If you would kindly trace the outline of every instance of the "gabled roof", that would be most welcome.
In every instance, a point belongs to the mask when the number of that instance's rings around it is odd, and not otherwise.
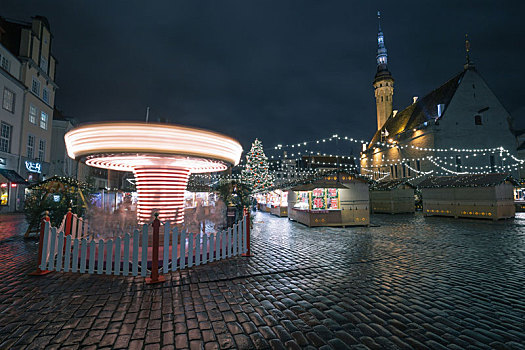
[[[403,185],[406,185],[413,188],[417,187],[408,182],[411,179],[407,178],[403,178],[401,179],[397,179],[386,181],[375,182],[371,187],[370,189],[373,190],[382,191],[386,191],[395,189]]]
[[[509,181],[514,185],[518,186],[519,184],[509,173],[491,173],[489,174],[473,174],[449,176],[431,176],[421,182],[418,186],[418,188],[440,188],[463,187],[482,187],[495,186],[503,183]]]
[[[398,113],[394,116],[393,114],[389,117],[382,128],[376,132],[371,141],[368,147],[374,147],[376,143],[381,141],[381,131],[386,129],[391,136],[401,133],[406,130],[412,129],[430,120],[434,120],[438,117],[437,104],[444,104],[446,110],[460,83],[466,71],[462,71],[442,85],[414,103]]]

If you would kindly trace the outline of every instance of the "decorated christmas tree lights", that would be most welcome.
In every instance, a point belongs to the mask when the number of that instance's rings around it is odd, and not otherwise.
[[[242,172],[242,181],[250,187],[253,193],[263,192],[274,185],[274,176],[270,173],[269,168],[268,159],[264,153],[262,142],[257,139],[252,144],[252,146],[246,157],[247,161],[245,169]]]

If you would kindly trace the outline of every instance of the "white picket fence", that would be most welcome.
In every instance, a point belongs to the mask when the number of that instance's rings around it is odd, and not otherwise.
[[[88,229],[89,225],[87,220],[71,212],[71,209],[64,217],[59,228],[58,227],[58,232],[63,232],[67,235],[68,234],[72,235],[72,238],[77,238],[81,239],[88,236]]]
[[[149,225],[143,224],[141,232],[136,228],[132,234],[127,233],[122,236],[107,240],[101,239],[97,241],[65,234],[61,231],[46,222],[44,232],[40,269],[42,270],[99,274],[133,276],[147,276],[150,272],[147,265],[151,262],[152,252]],[[231,228],[209,235],[204,233],[198,234],[181,232],[176,228],[171,229],[169,223],[161,226],[160,231],[164,233],[163,242],[159,242],[159,273],[163,274],[168,272],[200,265],[240,255],[247,251],[247,219],[245,217]]]

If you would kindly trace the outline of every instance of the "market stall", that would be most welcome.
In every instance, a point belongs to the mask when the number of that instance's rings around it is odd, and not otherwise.
[[[408,182],[408,179],[395,179],[395,180],[376,182],[370,189],[370,204],[373,213],[387,213],[391,214],[402,213],[414,213],[415,209],[415,200],[414,193],[415,187]]]
[[[515,216],[513,188],[519,185],[509,174],[497,173],[490,174],[476,174],[449,176],[435,176],[427,178],[418,185],[422,192],[423,204],[423,212],[425,216],[443,216],[476,218],[497,220],[504,218],[510,218]]]
[[[270,209],[270,213],[277,216],[282,217],[288,217],[288,192],[279,189],[273,191],[268,194],[269,202],[271,206]]]
[[[266,193],[257,193],[255,196],[256,202],[257,200],[257,210],[265,212],[270,212],[270,203],[268,203],[268,194]]]
[[[332,174],[310,183],[297,186],[288,191],[288,217],[293,220],[297,221],[311,227],[314,226],[342,226],[369,225],[369,197],[368,182],[362,178],[352,174],[344,173]]]

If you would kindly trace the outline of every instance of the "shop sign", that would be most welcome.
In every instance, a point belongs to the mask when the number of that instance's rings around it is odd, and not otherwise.
[[[6,166],[6,158],[0,157],[0,166]]]
[[[57,194],[53,195],[53,198],[54,202],[60,202],[60,200],[61,196]]]
[[[41,163],[37,162],[25,161],[25,165],[27,170],[30,172],[39,173],[40,175],[41,171]]]

